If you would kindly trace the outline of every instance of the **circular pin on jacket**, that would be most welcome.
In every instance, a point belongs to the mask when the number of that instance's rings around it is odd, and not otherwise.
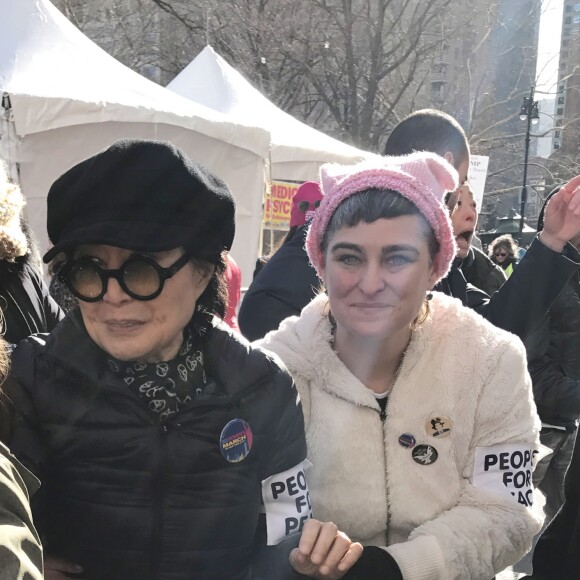
[[[423,444],[417,446],[413,449],[412,454],[413,460],[417,463],[421,465],[430,465],[436,461],[438,457],[438,453],[436,449],[432,446]]]
[[[448,417],[442,416],[434,416],[426,420],[425,425],[426,430],[428,434],[435,438],[444,438],[450,436],[453,425],[452,421]]]
[[[402,447],[407,448],[409,449],[414,447],[416,443],[416,439],[413,435],[408,433],[403,433],[405,434],[400,435],[398,439],[399,443]]]
[[[253,435],[250,427],[247,422],[241,419],[233,419],[226,424],[221,433],[220,438],[220,450],[222,455],[228,462],[235,463],[239,462],[245,459],[251,450],[253,439]]]

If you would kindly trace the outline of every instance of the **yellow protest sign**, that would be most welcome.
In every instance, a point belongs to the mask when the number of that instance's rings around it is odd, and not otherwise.
[[[300,185],[299,183],[280,181],[272,181],[270,191],[266,196],[266,201],[263,220],[264,225],[276,229],[288,229],[289,227],[292,203],[292,199]]]

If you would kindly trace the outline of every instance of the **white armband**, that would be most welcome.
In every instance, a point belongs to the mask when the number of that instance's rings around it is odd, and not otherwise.
[[[304,469],[311,464],[306,460],[287,471],[271,476],[262,481],[262,497],[266,516],[267,534],[267,545],[276,545],[293,534],[301,532],[303,525],[312,515],[310,497]]]
[[[473,486],[514,499],[519,503],[527,507],[531,507],[533,503],[533,496],[532,473],[537,461],[549,453],[549,449],[529,443],[516,443],[485,447],[476,447],[473,474]]]

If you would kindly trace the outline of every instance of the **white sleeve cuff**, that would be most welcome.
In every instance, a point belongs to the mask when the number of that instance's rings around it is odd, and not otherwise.
[[[394,544],[386,548],[389,553],[395,560],[401,571],[404,580],[447,580],[448,574],[445,563],[445,559],[442,550],[434,536],[420,535],[411,540],[405,542]]]

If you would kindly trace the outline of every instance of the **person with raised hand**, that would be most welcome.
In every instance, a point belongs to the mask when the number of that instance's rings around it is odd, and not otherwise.
[[[475,207],[469,225],[463,218],[464,212],[456,209],[462,185],[468,184],[470,163],[470,147],[463,128],[452,116],[434,109],[423,109],[410,114],[396,125],[389,136],[384,149],[385,155],[403,155],[418,151],[428,151],[440,155],[457,170],[459,177],[457,190],[446,193],[445,200],[451,219],[458,251],[449,273],[440,281],[436,289],[458,299],[498,327],[513,333],[523,340],[543,319],[551,304],[565,286],[568,280],[580,267],[580,254],[569,242],[580,230],[580,176],[575,177],[553,197],[545,213],[546,218],[543,227],[526,252],[513,275],[491,297],[466,279],[461,267],[471,249],[471,244],[477,221],[477,212]]]

